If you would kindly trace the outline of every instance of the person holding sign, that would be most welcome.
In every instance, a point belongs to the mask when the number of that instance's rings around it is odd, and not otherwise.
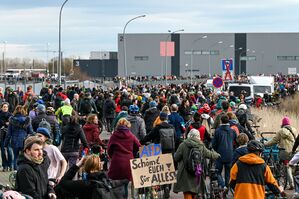
[[[109,178],[113,180],[118,180],[127,179],[132,182],[132,177],[130,163],[130,159],[133,159],[135,154],[139,151],[139,147],[142,147],[138,140],[133,134],[130,130],[131,125],[129,121],[125,118],[121,118],[116,125],[116,129],[113,133],[109,141],[108,146],[108,154],[111,159],[111,161],[108,173]],[[128,197],[128,192],[126,186],[126,197]],[[132,185],[132,192],[134,190]]]
[[[200,139],[200,135],[199,131],[195,129],[191,129],[188,135],[186,140],[180,145],[174,156],[174,159],[178,164],[177,182],[174,186],[173,190],[175,193],[182,192],[184,193],[184,199],[194,199],[199,192],[203,193],[204,182],[204,178],[201,176],[203,172],[191,171],[188,166],[188,163],[190,158],[190,154],[191,150],[196,151],[201,154],[202,161],[205,158],[213,159],[214,160],[219,158],[220,156],[219,154],[213,151],[208,150]],[[202,167],[199,164],[198,167]]]
[[[159,116],[161,121],[161,123],[152,129],[152,130],[149,134],[145,136],[145,138],[141,140],[141,143],[144,144],[150,141],[156,144],[161,144],[162,155],[163,154],[169,153],[173,154],[175,150],[175,138],[176,136],[175,129],[172,125],[167,123],[168,118],[168,114],[164,112],[161,112]],[[169,194],[171,187],[170,185],[165,185],[164,188],[164,198],[169,198]]]

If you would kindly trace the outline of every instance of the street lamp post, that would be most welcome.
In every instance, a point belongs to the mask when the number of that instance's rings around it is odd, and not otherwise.
[[[242,54],[250,51],[250,49],[246,49],[246,50],[240,52],[239,57],[239,68],[238,66],[239,70],[239,75],[242,74],[241,67],[241,58]]]
[[[180,30],[177,30],[173,31],[169,30],[167,31],[171,34],[167,35],[167,37],[165,43],[165,83],[167,86],[167,52],[168,54],[167,47],[168,49],[167,44],[168,40],[171,35],[175,33],[184,31],[184,29],[178,29]]]
[[[211,48],[217,45],[218,44],[222,44],[223,42],[224,41],[219,41],[215,43],[209,47],[209,77],[211,77]]]
[[[127,81],[127,72],[126,57],[126,44],[125,33],[127,25],[132,21],[137,19],[140,18],[146,17],[146,15],[140,15],[138,16],[133,18],[128,21],[127,22],[124,27],[123,30],[123,42],[124,58],[124,68],[125,78]]]
[[[59,66],[58,65],[59,69],[58,74],[59,85],[61,85],[61,64],[62,62],[61,57],[62,59],[61,52],[61,19],[62,11],[64,6],[67,2],[69,0],[65,0],[61,7],[59,15],[59,56],[58,54],[59,64],[58,62]]]
[[[189,70],[191,70],[190,75],[191,76],[190,79],[191,77],[190,81],[191,85],[192,83],[192,77],[193,73],[192,75],[193,69],[193,61],[194,47],[193,47],[192,46],[191,54],[191,62],[190,60],[191,66],[190,65],[191,69]],[[194,46],[195,44],[196,43],[202,39],[208,38],[207,37],[207,35],[205,35],[197,39],[193,40],[193,41],[192,45]]]
[[[3,71],[1,72],[5,73],[5,66],[6,68],[5,64],[6,62],[5,61],[6,51],[6,47],[7,41],[3,41],[3,50],[2,57],[3,55],[2,59],[2,63],[3,61],[2,66],[3,68],[2,69]]]

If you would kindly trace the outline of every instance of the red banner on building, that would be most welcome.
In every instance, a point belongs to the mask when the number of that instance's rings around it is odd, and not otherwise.
[[[162,41],[161,43],[160,41],[160,56],[173,56],[175,55],[175,51],[174,49],[175,45],[174,42],[170,41],[166,42]]]

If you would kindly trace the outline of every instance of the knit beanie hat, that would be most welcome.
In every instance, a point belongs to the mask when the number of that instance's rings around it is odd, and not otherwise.
[[[160,112],[160,115],[159,116],[162,121],[163,119],[163,121],[168,119],[168,114],[164,112]]]
[[[149,107],[156,107],[157,105],[156,101],[152,100],[154,101],[152,101],[149,103]]]
[[[40,138],[36,136],[29,136],[24,142],[24,151],[27,149],[31,148],[31,147],[34,143],[38,143],[42,144],[42,142]]]
[[[282,126],[289,125],[290,125],[290,120],[286,115],[282,120]]]
[[[38,129],[37,127],[36,133],[39,133],[43,135],[48,138],[51,138],[50,132],[47,128],[39,127]]]

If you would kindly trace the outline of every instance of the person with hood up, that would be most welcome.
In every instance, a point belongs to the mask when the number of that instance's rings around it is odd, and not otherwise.
[[[143,139],[144,138],[146,134],[145,123],[144,119],[140,117],[139,112],[139,107],[136,105],[130,105],[129,110],[129,115],[127,117],[128,120],[131,124],[131,128],[130,128],[132,133],[136,136],[139,141]]]
[[[180,145],[176,152],[174,156],[174,159],[178,164],[177,182],[174,186],[173,190],[175,193],[182,192],[184,193],[184,198],[186,199],[190,199],[195,198],[195,197],[199,192],[203,193],[204,189],[204,176],[200,176],[200,180],[197,184],[197,177],[195,174],[191,174],[186,168],[186,162],[188,161],[189,155],[189,151],[193,148],[198,148],[201,152],[203,158],[207,158],[215,160],[221,156],[217,153],[213,151],[208,150],[200,139],[200,135],[199,131],[195,129],[191,129],[188,135],[186,140]]]
[[[265,185],[276,195],[280,194],[285,195],[282,188],[279,187],[272,173],[270,168],[261,157],[262,151],[263,153],[264,148],[263,144],[255,140],[251,140],[247,145],[248,154],[241,157],[239,159],[233,166],[231,170],[230,177],[230,187],[234,189],[234,199],[259,199],[266,198],[265,191]]]
[[[138,140],[132,133],[130,130],[131,125],[129,121],[125,118],[121,118],[118,122],[116,126],[116,130],[115,130],[110,138],[108,145],[108,154],[111,160],[108,175],[112,180],[119,180],[126,179],[132,182],[132,177],[130,163],[130,159],[133,159],[141,146],[140,142]],[[128,192],[126,187],[126,199],[128,196]],[[133,193],[133,185],[132,188]]]
[[[293,126],[292,128],[290,120],[286,115],[282,120],[281,128],[275,135],[272,139],[263,144],[267,147],[272,146],[276,144],[281,148],[282,148],[286,149],[279,152],[280,160],[290,160],[290,156],[293,148],[293,146],[298,135],[297,131]],[[292,175],[292,170],[288,165],[287,170],[289,186],[289,190],[293,190],[294,188],[294,181]]]
[[[146,129],[146,134],[149,134],[150,132],[153,128],[154,121],[155,121],[158,116],[159,116],[160,112],[157,108],[157,104],[156,101],[152,100],[154,101],[149,102],[149,108],[145,111],[144,118]]]
[[[33,131],[30,118],[26,116],[26,112],[22,106],[18,105],[15,110],[12,117],[9,120],[8,131],[5,139],[4,144],[5,147],[9,146],[9,142],[10,143],[12,148],[14,157],[13,162],[13,169],[17,171],[17,160],[20,153],[23,149],[24,145],[24,140],[29,134],[33,134]]]

